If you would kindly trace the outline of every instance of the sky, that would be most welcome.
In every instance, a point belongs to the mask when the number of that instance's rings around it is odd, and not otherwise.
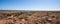
[[[60,10],[60,0],[0,0],[0,10]]]

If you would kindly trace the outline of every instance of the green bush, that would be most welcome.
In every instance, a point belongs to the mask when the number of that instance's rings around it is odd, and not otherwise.
[[[28,17],[26,16],[19,16],[16,18],[22,19],[26,19]]]

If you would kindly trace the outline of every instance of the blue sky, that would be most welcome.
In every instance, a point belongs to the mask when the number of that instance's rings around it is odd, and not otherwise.
[[[0,10],[60,10],[60,0],[0,0]]]

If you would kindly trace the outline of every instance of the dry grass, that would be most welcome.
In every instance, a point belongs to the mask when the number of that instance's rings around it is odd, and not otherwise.
[[[13,13],[7,12],[9,13],[4,12],[6,13],[1,12],[0,15],[0,24],[60,24],[60,12],[57,11],[57,12],[52,11],[54,12],[50,12],[42,11],[44,12],[40,11],[36,11],[38,12],[17,12]]]

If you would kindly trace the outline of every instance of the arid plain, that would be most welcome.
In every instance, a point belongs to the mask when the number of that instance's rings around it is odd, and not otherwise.
[[[0,12],[0,24],[60,24],[60,11],[32,11],[30,12]]]

